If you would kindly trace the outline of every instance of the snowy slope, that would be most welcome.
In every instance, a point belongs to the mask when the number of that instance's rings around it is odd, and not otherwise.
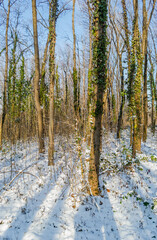
[[[142,153],[138,155],[131,167],[128,164],[131,158],[129,146],[128,133],[129,132],[125,131],[121,140],[117,141],[113,135],[105,135],[103,141],[103,146],[101,158],[101,170],[100,174],[101,196],[97,197],[88,196],[83,191],[84,186],[81,183],[81,177],[80,160],[78,156],[78,151],[74,139],[65,139],[58,137],[55,143],[55,166],[51,168],[47,166],[47,154],[39,157],[37,145],[35,140],[30,143],[19,143],[14,146],[6,146],[5,151],[1,152],[0,171],[0,239],[6,240],[35,240],[39,239],[46,240],[69,239],[110,240],[139,240],[157,239],[157,138],[150,135],[148,142],[142,145]],[[81,148],[84,167],[88,168],[89,151],[84,141]]]

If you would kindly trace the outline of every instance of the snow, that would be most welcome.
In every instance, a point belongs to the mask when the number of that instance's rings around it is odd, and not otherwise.
[[[48,160],[47,151],[43,156],[39,156],[36,138],[30,142],[20,142],[13,146],[8,143],[0,154],[0,239],[7,240],[36,240],[40,239],[47,240],[63,239],[72,240],[86,239],[93,240],[122,240],[148,240],[157,238],[157,140],[157,136],[153,137],[150,132],[147,142],[142,144],[142,153],[137,156],[132,165],[128,165],[131,159],[131,152],[129,148],[129,132],[125,130],[120,141],[114,138],[114,134],[104,134],[103,139],[103,145],[101,157],[100,183],[101,193],[99,197],[88,196],[84,190],[87,183],[88,175],[85,176],[84,184],[82,185],[80,161],[78,151],[82,151],[82,159],[85,169],[88,169],[89,150],[84,140],[81,147],[77,147],[75,138],[56,137],[55,144],[55,166],[51,167],[47,166]]]

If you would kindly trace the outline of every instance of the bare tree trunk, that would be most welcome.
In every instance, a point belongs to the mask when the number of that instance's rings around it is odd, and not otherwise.
[[[13,145],[15,143],[16,135],[17,129],[16,131],[16,127],[15,118],[16,114],[15,110],[16,111],[15,107],[16,93],[15,91],[16,87],[16,76],[17,78],[16,71],[16,67],[17,63],[16,62],[16,54],[17,38],[17,33],[15,32],[14,44],[12,51],[13,51],[12,60],[13,67],[12,72],[12,89],[13,93],[12,94],[11,111],[12,127],[11,125],[12,131],[12,135],[11,137]]]
[[[47,60],[48,47],[49,43],[49,36],[48,36],[44,52],[44,55],[41,68],[41,76],[40,91],[40,96],[41,96],[40,98],[43,109],[43,122],[44,134],[45,136],[46,120],[46,115],[47,111],[46,106],[46,92],[45,77],[46,71],[45,73],[45,68]]]
[[[80,64],[79,49],[78,52],[78,64],[79,62],[78,70],[77,85],[77,116],[79,122],[80,120],[81,115],[80,102],[80,91],[81,77],[81,69]],[[80,123],[79,125],[79,130],[80,128]]]
[[[126,4],[125,0],[121,0],[122,5],[123,9],[123,18],[124,24],[125,38],[125,42],[127,50],[128,60],[128,77],[131,73],[129,72],[131,71],[130,67],[131,69],[131,49],[129,41],[129,35],[128,20]],[[129,111],[130,125],[130,145],[132,145],[133,137],[133,115],[131,109],[132,104],[133,106],[133,101],[132,97],[130,97],[131,96],[133,95],[132,91],[133,87],[133,80],[130,76],[129,78],[130,79],[129,82],[129,92],[130,90],[129,96]]]
[[[108,116],[109,126],[111,133],[113,130],[113,120],[112,122],[113,118],[112,105],[111,95],[110,86],[108,90],[108,96],[107,94],[108,100]]]
[[[120,60],[120,67],[121,83],[121,103],[119,115],[118,119],[117,132],[117,138],[120,138],[120,134],[121,132],[120,133],[121,129],[123,120],[122,116],[123,118],[123,111],[125,100],[124,85],[124,77],[123,73],[122,64]]]
[[[154,136],[155,132],[155,118],[154,114],[155,116],[154,111],[154,85],[153,74],[152,71],[150,77],[151,91],[152,102],[151,117],[151,130]]]
[[[103,124],[105,128],[105,132],[106,131],[110,130],[107,128],[109,128],[108,125],[108,103],[107,94],[108,96],[107,90],[106,90],[104,94],[103,103],[103,117],[102,124]],[[105,88],[107,89],[107,87]]]
[[[150,81],[151,98],[151,104],[152,102],[151,107],[151,130],[154,136],[155,132],[155,113],[154,104],[156,96],[155,97],[156,93],[156,88],[154,80],[154,76],[153,75],[154,71],[153,64],[151,60],[151,55],[150,53],[149,58],[151,67],[149,77],[151,78],[149,79]]]
[[[85,137],[85,131],[86,125],[85,127],[86,121],[86,101],[85,86],[86,72],[85,59],[85,45],[83,48],[83,102],[82,111],[83,125],[83,132]]]
[[[120,138],[120,133],[122,125],[123,119],[123,110],[125,101],[124,84],[124,77],[122,63],[122,53],[120,52],[119,41],[119,35],[117,31],[116,26],[114,19],[113,17],[113,21],[110,13],[109,11],[110,20],[116,36],[116,41],[112,40],[114,41],[114,43],[117,53],[118,57],[119,67],[121,83],[121,89],[120,93],[121,97],[121,104],[118,118],[117,131],[117,138]],[[128,56],[130,53],[130,49],[129,45],[127,46],[128,50]],[[126,38],[128,38],[128,32],[126,31]],[[127,30],[128,25],[127,27],[127,21],[125,24],[125,26]],[[125,20],[127,20],[125,14],[124,15]],[[123,0],[123,4],[125,3]],[[117,92],[117,96],[118,98],[118,94]],[[114,40],[114,37],[113,38]],[[118,106],[118,103],[117,104]]]
[[[128,58],[128,71],[130,71],[130,63],[131,51],[129,41],[129,33],[128,22],[127,11],[126,4],[125,0],[121,0],[123,9],[123,17],[124,25],[125,37],[126,41],[125,42],[127,50]]]
[[[74,106],[75,114],[78,118],[78,85],[77,87],[78,83],[77,75],[76,62],[76,42],[75,27],[75,20],[74,22],[75,14],[75,8],[76,0],[73,0],[73,4],[72,19],[72,23],[73,39],[73,77],[74,93]]]
[[[64,71],[65,77],[65,100],[66,110],[66,114],[67,114],[68,100],[68,81],[67,74],[67,70]]]
[[[143,48],[144,64],[144,78],[143,76],[144,81],[143,98],[143,105],[144,103],[143,110],[144,115],[143,118],[143,140],[145,143],[147,136],[147,127],[148,121],[147,104],[148,104],[147,101],[147,15],[146,6],[146,2],[147,1],[143,0],[143,40]]]
[[[5,61],[5,69],[4,82],[3,99],[3,103],[2,116],[0,118],[0,149],[2,146],[2,137],[3,127],[5,119],[5,118],[7,111],[7,85],[8,69],[8,31],[9,25],[10,9],[10,0],[8,0],[8,7],[7,18],[6,25],[5,42],[6,46]]]
[[[38,40],[37,25],[37,17],[36,4],[36,0],[32,0],[32,8],[33,24],[34,42],[35,60],[35,69],[34,86],[34,90],[35,104],[37,113],[38,125],[39,146],[39,152],[42,153],[45,151],[44,140],[43,122],[42,111],[40,104],[39,93],[39,85],[40,73],[39,56]]]
[[[91,116],[91,98],[90,89],[92,84],[91,79],[92,72],[91,74],[92,68],[92,13],[90,5],[90,1],[88,0],[87,1],[88,10],[89,22],[89,58],[88,75],[88,94],[87,99],[88,115],[87,132],[87,137],[88,145],[90,145],[91,139],[91,126],[90,122]]]
[[[143,129],[143,141],[146,142],[147,137],[147,133],[148,117],[148,106],[147,91],[147,51],[146,49],[144,60],[144,90],[143,88],[144,94],[143,92],[144,97],[143,101],[144,105],[143,111],[144,110]]]
[[[154,84],[154,86],[155,94],[154,92],[156,105],[155,110],[155,121],[154,119],[155,123],[155,127],[156,126],[157,112],[157,95],[156,91],[157,87],[156,88],[157,84],[157,70],[156,73]]]
[[[153,4],[151,12],[148,21],[147,18],[146,1],[147,0],[143,0],[143,38],[142,40],[143,44],[143,48],[144,66],[144,72],[143,76],[144,82],[143,102],[144,104],[143,108],[144,112],[143,127],[143,141],[145,142],[147,138],[147,134],[148,116],[148,106],[147,89],[147,61],[148,55],[147,51],[148,39],[148,30],[151,19],[154,11],[156,0],[153,1]]]
[[[89,19],[89,68],[88,68],[90,72],[92,69],[92,11],[90,6],[90,2],[91,1],[87,0],[88,11]],[[91,77],[90,75],[89,77]]]
[[[44,79],[42,80],[45,80],[45,68],[46,63],[47,59],[47,55],[49,42],[49,34],[48,36],[45,48],[44,53],[43,62],[42,60],[41,74],[41,81],[42,79],[43,77]]]

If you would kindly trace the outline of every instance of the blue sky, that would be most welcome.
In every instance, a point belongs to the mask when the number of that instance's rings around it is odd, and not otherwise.
[[[73,43],[72,26],[72,11],[68,11],[59,17],[57,21],[57,29],[56,27],[57,34],[56,49],[62,48],[66,43],[71,44]],[[78,4],[78,2],[76,2],[75,20],[75,29],[77,40],[78,41],[80,40],[82,36],[85,36],[89,33],[87,32],[86,32],[82,22],[83,15],[81,11],[80,7]],[[71,5],[72,7],[72,4]]]
[[[57,30],[57,39],[56,44],[57,48],[63,47],[64,44],[68,41],[69,45],[73,41],[72,30],[72,10],[61,14],[58,19],[56,28]],[[18,4],[19,6],[20,11],[22,11],[22,15],[20,20],[19,33],[23,39],[24,37],[25,39],[25,32],[24,28],[25,28],[27,24],[32,32],[32,14],[31,1],[29,0],[24,1],[20,0],[18,0],[15,5],[11,8],[11,15],[10,13],[11,25],[13,25],[13,27],[16,20],[15,14]],[[82,35],[86,35],[88,33],[85,33],[84,28],[81,21],[82,21],[83,16],[80,9],[78,2],[76,0],[75,24],[76,28],[76,32],[77,38],[81,38]],[[41,45],[45,46],[48,31],[46,30],[38,23],[39,40],[40,46],[41,48],[42,46]],[[48,4],[42,4],[37,7],[46,20],[47,22],[49,13],[48,10]],[[5,22],[4,20],[4,25],[0,27],[1,36],[2,38],[2,34],[4,39],[5,33]],[[6,8],[7,6],[7,0],[4,0],[5,6]],[[72,9],[72,1],[70,4]],[[38,17],[40,20],[40,16],[38,13]],[[37,0],[37,4],[38,6],[38,2]],[[2,11],[1,9],[1,13],[2,15]],[[29,40],[28,38],[27,43]],[[1,49],[2,44],[0,48]]]
[[[31,0],[22,1],[24,0],[19,0],[11,7],[10,20],[10,27],[15,26],[16,18],[16,12],[18,7],[22,13],[19,21],[18,32],[19,38],[21,42],[25,42],[28,46],[33,43],[33,38],[32,33],[33,35],[32,13]],[[57,21],[56,30],[57,31],[56,50],[57,56],[59,55],[60,49],[64,50],[66,43],[72,47],[73,41],[72,28],[72,0],[70,4],[71,10],[65,12],[60,15]],[[85,32],[84,25],[83,27],[82,21],[84,18],[77,0],[76,3],[75,22],[77,41],[81,39],[81,36],[88,36],[88,32]],[[47,40],[48,32],[39,22],[38,24],[39,42],[40,56],[42,56],[45,46]],[[5,33],[6,15],[1,7],[0,14],[4,14],[4,24],[0,26],[0,50],[5,46]],[[43,4],[38,5],[39,1],[37,3],[38,9],[48,24],[48,19],[49,11],[48,4]],[[29,50],[25,55],[26,58],[30,58],[34,52],[33,46],[32,44],[31,54]],[[5,6],[7,9],[7,0],[4,0]],[[26,26],[27,24],[30,30],[26,32]],[[1,57],[0,64],[5,63]],[[38,12],[38,19],[42,19],[41,18]],[[26,47],[22,44],[21,47],[23,49]],[[11,42],[10,36],[9,32],[9,42]],[[9,50],[12,49],[10,45]]]

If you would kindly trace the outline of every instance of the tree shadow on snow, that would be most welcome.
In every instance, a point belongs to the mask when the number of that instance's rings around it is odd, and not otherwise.
[[[17,210],[17,214],[14,218],[14,219],[11,223],[9,228],[6,230],[2,236],[2,237],[10,240],[19,239],[17,240],[23,239],[23,238],[25,234],[28,230],[31,225],[32,224],[33,224],[35,217],[38,211],[40,210],[43,203],[46,199],[49,194],[55,187],[57,181],[58,183],[62,180],[60,179],[61,175],[60,174],[56,174],[57,176],[56,182],[54,182],[54,179],[49,179],[48,183],[47,181],[45,185],[46,186],[41,186],[41,190],[38,193],[27,199],[26,203],[22,207]],[[53,195],[54,197],[54,202],[55,200],[55,195]],[[39,219],[40,221],[40,217],[39,215]],[[39,186],[36,187],[40,188]],[[37,189],[33,190],[36,191],[36,190]]]
[[[116,222],[114,216],[113,210],[107,193],[105,193],[104,197],[87,197],[82,203],[79,208],[74,220],[75,222],[75,240],[81,240],[79,239],[86,240],[84,239],[91,240],[97,240],[95,239],[104,240],[109,240],[113,239],[115,240],[119,240],[121,239],[119,233]]]
[[[129,205],[131,208],[132,213],[128,211],[127,215],[125,210],[124,217],[124,218],[127,217],[127,221],[131,222],[130,223],[131,229],[132,234],[136,235],[137,238],[144,239],[151,239],[155,236],[154,233],[157,229],[156,223],[157,223],[155,214],[153,212],[151,208],[151,197],[150,195],[154,193],[150,191],[152,193],[147,193],[148,198],[146,198],[144,193],[144,189],[143,189],[145,185],[148,185],[148,182],[143,178],[140,180],[141,184],[140,186],[139,182],[137,185],[137,179],[136,179],[131,175],[127,175],[127,181],[132,190],[133,188],[133,195],[129,195],[128,194],[127,199],[122,200],[124,204]],[[126,182],[126,178],[122,175],[121,176],[122,181],[123,180],[125,186]],[[152,189],[157,189],[157,185],[155,188],[155,185],[151,183]],[[140,176],[139,172],[135,172]],[[131,215],[134,214],[134,217]],[[144,165],[143,168],[144,170]],[[146,168],[145,171],[147,170]]]
[[[67,195],[69,191],[70,186],[66,187],[65,185],[63,188],[63,190],[61,196],[59,197],[51,210],[48,218],[44,224],[43,228],[39,237],[39,239],[54,240],[63,239],[65,237],[64,234],[65,230],[68,228],[67,223],[64,218],[63,216],[64,214],[64,206]],[[69,239],[68,237],[67,239]]]

